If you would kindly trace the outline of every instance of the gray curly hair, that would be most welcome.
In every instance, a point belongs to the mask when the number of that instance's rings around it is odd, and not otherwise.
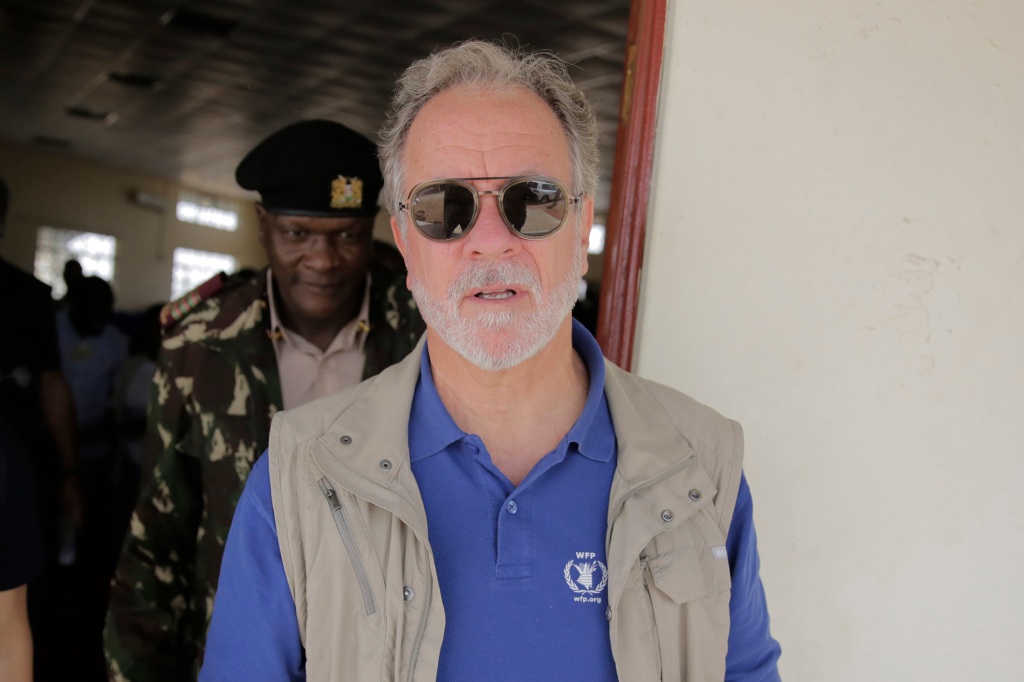
[[[427,102],[442,91],[461,85],[484,88],[523,88],[535,93],[550,106],[564,129],[570,154],[572,194],[593,196],[597,183],[599,129],[594,111],[582,92],[571,80],[564,62],[548,52],[529,53],[485,41],[472,40],[441,50],[411,64],[399,79],[379,134],[379,159],[384,177],[383,204],[398,220],[403,236],[406,230],[405,216],[398,209],[403,197],[404,174],[405,166],[403,156],[410,125]]]

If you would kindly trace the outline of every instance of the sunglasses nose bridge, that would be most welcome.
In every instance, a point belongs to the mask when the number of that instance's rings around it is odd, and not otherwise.
[[[501,203],[503,188],[475,190],[477,196],[476,213],[471,232],[466,238],[468,244],[474,253],[485,256],[495,256],[499,254],[507,254],[517,249],[519,240],[507,220]],[[487,197],[494,197],[494,202],[490,201]]]
[[[482,212],[484,208],[485,203],[490,203],[483,201],[485,197],[495,197],[495,207],[497,207],[500,215],[500,203],[501,199],[500,196],[503,190],[497,189],[489,189],[487,190],[475,190],[478,196],[478,205],[479,203],[478,211]]]
[[[484,190],[474,189],[478,197],[477,202],[477,210],[476,223],[490,215],[496,216],[499,220],[503,220],[503,212],[500,205],[502,189],[492,189]],[[494,203],[484,200],[486,197],[494,197]],[[494,211],[493,215],[489,211]]]

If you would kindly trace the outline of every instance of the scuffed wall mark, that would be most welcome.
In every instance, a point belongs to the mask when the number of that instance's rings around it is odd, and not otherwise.
[[[874,34],[880,30],[897,31],[902,28],[902,20],[896,17],[890,17],[882,21],[875,21],[871,26],[865,26],[854,34],[865,40],[869,39]]]
[[[904,261],[915,266],[928,265],[935,269],[936,269],[940,266],[940,262],[936,259],[911,253],[904,256]]]
[[[856,32],[856,35],[860,36],[862,39],[867,40],[871,34],[878,30],[879,26],[878,23],[870,27],[866,27]]]
[[[914,358],[914,369],[921,374],[931,374],[937,365],[933,342],[935,312],[932,308],[937,276],[943,264],[937,259],[914,253],[907,253],[902,258],[898,267],[891,272],[888,287],[890,304],[868,328],[876,332],[888,332],[898,336],[898,346]]]
[[[919,338],[925,343],[931,342],[930,295],[935,289],[935,273],[941,264],[935,259],[911,253],[906,255],[903,260],[907,266],[896,274],[900,282],[904,300],[895,303],[897,330]]]
[[[881,327],[909,336],[919,339],[925,343],[931,342],[931,334],[929,312],[926,306],[918,305],[912,305],[894,304],[891,319],[882,322]]]

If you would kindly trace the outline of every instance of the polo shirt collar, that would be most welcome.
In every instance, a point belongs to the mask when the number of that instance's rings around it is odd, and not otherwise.
[[[590,376],[590,387],[582,413],[566,436],[565,442],[575,445],[580,454],[590,459],[601,462],[609,462],[615,453],[614,431],[609,418],[600,418],[608,413],[604,395],[605,373],[604,359],[597,342],[582,324],[572,319],[572,341],[574,350],[582,357]],[[420,364],[420,374],[414,396],[410,418],[410,436],[409,441],[410,459],[414,462],[434,455],[468,435],[457,426],[440,399],[432,375],[427,347],[424,342]]]
[[[421,355],[420,374],[414,394],[410,416],[409,442],[410,460],[414,462],[438,453],[467,435],[457,426],[440,399],[432,375],[426,341],[424,341]]]
[[[574,350],[580,355],[587,367],[590,377],[590,387],[583,411],[567,435],[567,442],[576,445],[581,455],[598,462],[609,462],[615,453],[614,431],[604,396],[605,378],[605,367],[603,354],[595,339],[575,317],[572,321],[572,341]]]

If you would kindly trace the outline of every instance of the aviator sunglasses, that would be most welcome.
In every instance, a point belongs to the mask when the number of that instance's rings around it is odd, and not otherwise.
[[[565,222],[569,212],[569,205],[579,201],[580,197],[569,197],[561,184],[554,179],[542,176],[498,176],[431,180],[416,185],[409,194],[407,202],[399,204],[400,210],[408,210],[415,226],[425,237],[437,241],[454,241],[467,234],[475,224],[480,208],[480,197],[485,195],[496,196],[501,217],[511,233],[526,239],[541,239],[554,234]],[[498,190],[477,190],[470,181],[507,180]]]

